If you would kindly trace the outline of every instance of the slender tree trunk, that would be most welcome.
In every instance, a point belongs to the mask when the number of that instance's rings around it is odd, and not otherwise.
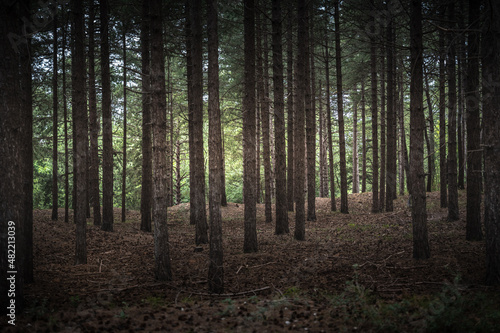
[[[325,131],[326,133],[325,118],[325,113],[323,109],[322,94],[322,84],[320,79],[319,86],[319,92],[318,96],[319,106],[319,133],[320,155],[319,167],[320,169],[320,197],[324,198],[328,197],[328,188],[327,155],[327,151],[326,147],[327,145]]]
[[[327,130],[328,140],[328,151],[329,167],[330,189],[331,202],[330,203],[330,211],[337,211],[336,202],[334,164],[333,148],[332,119],[331,105],[330,94],[330,85],[329,62],[329,54],[328,37],[325,41],[325,65],[326,87],[326,110],[327,124],[328,132]]]
[[[244,244],[243,249],[245,253],[257,252],[258,248],[256,228],[256,172],[255,168],[256,164],[256,153],[255,149],[256,143],[256,139],[255,77],[255,7],[254,0],[244,0],[244,35],[245,75],[245,93],[243,103],[243,140],[244,162],[244,191],[243,195],[244,199]]]
[[[366,182],[367,178],[366,174],[367,164],[367,152],[366,129],[366,113],[365,90],[364,78],[361,82],[361,107],[362,129],[362,145],[363,143],[362,150],[362,178],[361,191],[362,193],[366,192]]]
[[[282,40],[282,28],[281,23],[282,19],[281,8],[281,0],[273,0],[272,5],[272,40],[273,62],[274,105],[275,137],[276,163],[275,165],[276,185],[276,223],[275,232],[277,235],[289,233],[288,217],[287,210],[286,156],[284,100],[283,71],[283,56],[281,40]]]
[[[65,212],[64,219],[65,223],[69,223],[69,147],[68,124],[68,110],[67,106],[66,85],[66,58],[65,54],[66,42],[66,30],[63,25],[62,38],[62,84],[63,106],[64,130],[64,136],[65,158],[64,164],[65,172],[65,181],[64,185],[65,201]]]
[[[305,196],[304,192],[305,178],[305,135],[304,131],[305,119],[305,105],[306,75],[307,51],[307,46],[305,41],[307,32],[307,24],[306,5],[305,0],[297,0],[297,7],[298,29],[298,40],[301,41],[298,48],[297,67],[297,92],[295,104],[296,108],[294,125],[296,130],[294,134],[295,144],[295,175],[296,197],[296,210],[294,238],[298,240],[305,240]]]
[[[373,155],[372,160],[372,212],[375,213],[379,211],[379,173],[378,150],[378,127],[377,92],[377,77],[376,54],[376,41],[374,36],[372,35],[370,45],[371,80],[371,102],[372,124],[372,151]],[[373,22],[375,22],[375,18],[373,18]]]
[[[500,76],[500,22],[498,18],[500,14],[500,6],[498,2],[492,1],[486,1],[485,20],[483,27],[481,54],[482,64],[483,115],[484,133],[485,181],[484,217],[486,253],[486,283],[500,285],[500,217],[498,213],[500,209],[500,171],[498,167],[500,163],[500,119],[498,112],[500,101],[500,86],[497,81]]]
[[[379,203],[379,211],[383,212],[385,207],[386,201],[386,143],[387,138],[386,133],[386,77],[386,68],[385,57],[381,55],[380,60],[381,69],[380,72],[380,89],[381,93],[380,108],[380,180]],[[381,49],[380,51],[382,55],[385,53],[385,46],[381,44]]]
[[[440,30],[439,33],[439,53],[440,51],[439,60],[439,112],[440,158],[440,205],[442,209],[448,207],[447,171],[446,154],[446,106],[445,83],[446,78],[445,75],[445,58],[446,60],[445,37],[444,32]],[[439,15],[441,19],[444,19],[445,9],[444,5]]]
[[[87,161],[85,144],[88,133],[87,124],[88,124],[87,111],[85,105],[85,60],[84,51],[85,47],[84,30],[84,18],[83,3],[78,1],[72,1],[72,8],[73,17],[72,24],[72,39],[74,44],[72,51],[72,99],[73,121],[73,127],[76,132],[75,135],[76,142],[74,142],[75,147],[76,173],[76,205],[75,209],[76,239],[75,264],[87,264],[86,229],[86,169]]]
[[[53,104],[52,141],[53,145],[52,154],[52,213],[51,220],[58,220],[58,66],[57,62],[58,54],[57,16],[54,16],[53,25],[53,69],[52,84]]]
[[[429,121],[428,128],[428,139],[429,137],[428,144],[428,173],[427,192],[431,192],[433,188],[435,171],[435,155],[434,157],[435,149],[434,126],[434,116],[433,105],[430,93],[430,89],[428,75],[425,75],[425,80],[426,88],[425,90],[429,115],[427,120]]]
[[[181,183],[182,179],[181,172],[181,143],[179,139],[179,137],[176,142],[175,149],[175,154],[176,168],[175,166],[176,174],[176,180],[175,191],[176,197],[175,204],[177,205],[181,203]],[[179,136],[179,128],[178,126],[177,132],[177,136]]]
[[[305,76],[305,100],[304,98],[306,117],[306,156],[307,164],[306,168],[307,176],[307,201],[308,205],[307,216],[307,221],[316,221],[315,197],[316,195],[316,165],[316,122],[315,111],[312,106],[312,98],[313,100],[311,85],[314,84],[311,78],[311,67],[310,56],[312,51],[311,46],[310,26],[311,12],[311,2],[306,2],[305,32],[304,37],[305,39],[300,42],[305,44],[306,52],[304,60]]]
[[[221,163],[220,167],[221,171],[221,206],[226,208],[227,204],[226,186],[225,169],[225,153],[224,132],[224,128],[222,127],[222,123],[221,124],[221,139],[222,141],[220,146],[219,146],[221,157],[220,163]],[[222,114],[221,113],[221,118],[222,118]]]
[[[466,71],[469,64],[465,60],[466,56],[465,52],[466,44],[466,33],[460,33],[457,37],[457,76],[458,88],[457,100],[458,104],[457,111],[457,130],[458,174],[457,183],[458,189],[462,190],[465,189],[465,167],[466,163],[465,158],[466,149],[465,134],[466,126],[464,113],[465,115],[465,89]],[[459,7],[457,14],[457,20],[459,31],[466,31],[465,23],[466,19],[465,17],[464,0],[458,2]],[[479,5],[480,1],[477,2]]]
[[[209,100],[208,104],[209,126],[209,194],[210,228],[210,261],[208,275],[208,287],[210,292],[217,293],[222,293],[224,289],[223,253],[222,230],[221,203],[221,162],[222,156],[219,148],[222,144],[221,131],[221,118],[219,102],[219,76],[218,53],[218,23],[217,0],[207,0],[208,60],[209,60],[208,71],[208,80],[210,83],[208,87]]]
[[[481,219],[481,190],[482,178],[481,162],[482,158],[480,142],[480,116],[479,103],[480,99],[479,88],[479,33],[477,32],[480,27],[479,21],[480,15],[480,2],[471,0],[469,3],[469,12],[470,30],[468,34],[468,61],[466,81],[467,135],[467,209],[466,240],[482,240]]]
[[[121,221],[125,223],[126,217],[126,190],[127,168],[127,105],[127,67],[126,44],[126,32],[124,28],[122,40],[123,44],[123,64],[123,103],[123,148],[122,152],[123,158],[122,179],[121,212]]]
[[[203,66],[202,27],[201,0],[191,0],[190,9],[192,36],[191,48],[192,62],[192,80],[191,97],[193,106],[192,115],[192,148],[190,145],[190,157],[194,163],[192,172],[193,180],[192,186],[194,186],[195,190],[191,199],[191,213],[194,217],[196,227],[195,244],[204,244],[208,243],[208,228],[206,214],[205,185],[205,173],[203,147]]]
[[[196,166],[194,158],[191,158],[194,145],[193,122],[193,95],[192,91],[193,83],[193,68],[192,45],[192,33],[191,4],[191,0],[185,0],[185,12],[186,20],[185,18],[186,48],[186,66],[187,88],[188,119],[188,128],[189,136],[188,134],[189,152],[189,179],[190,201],[190,225],[196,225],[194,207],[192,202],[194,197],[196,196],[195,191],[196,191],[194,171]]]
[[[101,228],[105,231],[113,231],[113,155],[112,132],[111,97],[110,69],[109,44],[109,0],[100,0],[101,39],[101,61],[102,101],[103,133],[103,211],[103,222]]]
[[[338,111],[339,133],[340,163],[341,196],[341,207],[340,211],[343,213],[348,213],[347,175],[346,160],[345,135],[343,108],[343,96],[342,75],[341,52],[339,20],[339,0],[334,1],[335,9],[335,41],[336,61],[337,83],[337,95]]]
[[[152,122],[153,140],[153,208],[152,221],[154,225],[155,271],[156,280],[167,281],[172,279],[172,275],[169,248],[167,221],[167,185],[168,181],[167,177],[166,106],[165,76],[163,42],[162,7],[161,2],[150,1],[151,33],[151,82],[152,102],[151,107],[153,123]]]
[[[455,43],[455,32],[448,32],[448,39],[449,43],[448,48],[447,66],[448,80],[448,156],[447,164],[448,178],[448,221],[455,221],[459,219],[458,195],[457,172],[457,144],[456,121],[456,70]],[[451,22],[455,22],[454,6],[454,2],[448,4],[449,11],[448,16],[449,21]],[[451,23],[450,28],[452,31],[454,27],[453,23]]]
[[[287,28],[287,35],[286,39],[287,47],[287,108],[288,116],[287,123],[288,145],[287,150],[288,154],[287,159],[287,207],[288,211],[294,211],[294,136],[294,95],[293,84],[294,86],[293,69],[294,64],[293,57],[293,38],[292,29],[293,11],[291,8],[288,13]]]
[[[411,146],[410,151],[411,157],[410,171],[411,183],[413,238],[413,257],[416,259],[425,259],[430,257],[430,252],[428,240],[425,183],[425,177],[423,163],[423,135],[425,124],[423,105],[423,73],[422,69],[423,61],[422,28],[422,5],[421,0],[411,0],[410,29],[410,40],[411,66],[412,70],[410,80],[410,100]]]
[[[90,147],[89,153],[90,155],[90,164],[88,169],[90,182],[90,190],[89,188],[90,201],[93,211],[93,224],[97,226],[101,226],[100,190],[99,192],[99,166],[98,145],[99,125],[97,111],[96,83],[95,70],[95,40],[94,35],[95,6],[92,1],[89,17],[89,31],[88,35],[89,43],[88,53],[89,79],[89,113]]]
[[[392,212],[394,209],[393,201],[397,195],[396,187],[397,163],[397,138],[396,134],[397,130],[396,121],[397,123],[396,111],[395,84],[396,86],[395,73],[395,39],[393,25],[393,18],[391,17],[390,23],[387,29],[387,38],[388,42],[387,53],[387,123],[386,162],[386,200],[385,204],[387,212]]]
[[[402,102],[397,104],[397,108],[399,125],[399,138],[400,142],[399,159],[399,187],[400,195],[403,196],[405,192],[405,173],[408,167],[407,163],[406,133],[405,135],[404,109]],[[402,101],[403,97],[402,83],[399,78],[398,83],[401,99]]]
[[[358,98],[356,90],[355,95],[353,99],[353,193],[359,193],[359,166],[358,145],[358,128],[357,124],[358,120]],[[357,86],[356,89],[357,90]]]
[[[141,231],[151,232],[152,215],[151,217],[152,209],[152,145],[151,93],[150,60],[150,0],[142,0],[142,7],[141,36],[141,63],[142,69],[141,71],[142,91],[142,164],[141,197]]]

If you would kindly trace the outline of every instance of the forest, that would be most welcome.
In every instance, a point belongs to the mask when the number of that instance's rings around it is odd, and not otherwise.
[[[500,326],[500,31],[500,2],[492,0],[248,0],[223,2],[215,0],[83,0],[7,0],[0,3],[0,325],[5,332],[98,331],[261,332],[292,331],[416,331],[491,332]]]

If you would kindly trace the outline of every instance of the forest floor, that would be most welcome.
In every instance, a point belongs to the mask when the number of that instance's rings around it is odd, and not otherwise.
[[[170,208],[168,221],[173,278],[172,282],[159,282],[154,279],[153,234],[140,231],[140,214],[135,211],[128,212],[126,223],[114,222],[115,232],[103,232],[88,219],[88,264],[74,266],[74,224],[50,220],[50,211],[38,210],[34,212],[34,283],[26,287],[27,308],[23,314],[18,315],[16,327],[9,327],[5,331],[43,332],[47,331],[80,332],[158,331],[163,332],[264,332],[299,331],[323,332],[342,331],[451,331],[455,332],[492,331],[500,327],[500,289],[483,285],[485,266],[484,242],[465,242],[465,191],[460,191],[461,220],[454,222],[446,222],[447,210],[439,208],[439,193],[428,193],[427,201],[429,237],[432,257],[427,260],[412,260],[412,224],[406,196],[395,200],[395,212],[371,214],[371,193],[349,195],[349,215],[329,211],[330,199],[316,198],[317,222],[306,222],[306,241],[293,240],[294,213],[289,213],[290,235],[274,236],[274,223],[264,223],[264,205],[258,205],[257,226],[259,253],[243,254],[243,205],[231,203],[223,209],[225,294],[211,296],[207,291],[207,280],[209,249],[207,244],[195,251],[193,226],[189,225],[189,203]],[[117,208],[114,219],[119,220],[120,214]],[[0,331],[6,319],[0,318]]]

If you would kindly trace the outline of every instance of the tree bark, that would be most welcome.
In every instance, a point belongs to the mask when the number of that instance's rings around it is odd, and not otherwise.
[[[396,184],[397,167],[396,163],[397,159],[396,155],[397,151],[396,122],[395,81],[395,46],[394,48],[395,40],[393,25],[393,18],[391,17],[389,25],[387,29],[387,38],[388,42],[387,53],[387,122],[386,161],[386,200],[385,204],[387,212],[392,212],[394,209],[393,200],[397,197]]]
[[[358,144],[358,105],[357,86],[356,88],[355,95],[353,99],[353,193],[359,193],[359,167]]]
[[[410,168],[412,208],[413,240],[413,258],[418,259],[425,259],[430,257],[430,252],[428,240],[426,205],[425,178],[423,163],[423,134],[425,126],[425,120],[423,106],[423,72],[422,68],[423,62],[422,27],[422,5],[421,0],[411,0],[410,29],[410,57],[412,70],[410,80],[410,137],[410,150],[411,158]]]
[[[370,45],[371,82],[371,102],[372,124],[372,155],[373,153],[372,162],[372,212],[375,213],[379,211],[379,173],[378,150],[378,127],[377,92],[377,77],[376,54],[376,41],[374,36],[371,36]],[[375,16],[373,19],[375,25]],[[372,5],[375,3],[372,1]]]
[[[103,201],[102,230],[107,231],[113,231],[113,154],[112,131],[111,96],[110,70],[109,37],[109,0],[100,0],[101,39],[101,71],[102,91],[103,143]]]
[[[151,33],[151,81],[152,103],[151,107],[153,123],[152,122],[153,140],[153,208],[152,221],[154,224],[155,276],[157,280],[168,281],[172,279],[172,275],[169,248],[167,221],[167,209],[168,205],[167,198],[167,177],[166,106],[165,76],[163,42],[163,29],[161,12],[162,8],[161,2],[155,1],[150,1]]]
[[[367,165],[367,152],[366,129],[366,113],[365,90],[365,86],[364,79],[362,79],[361,84],[361,107],[362,129],[362,160],[361,191],[362,193],[366,192],[366,183],[367,177],[366,173]]]
[[[244,0],[244,33],[245,75],[243,109],[243,134],[244,168],[244,187],[243,191],[244,205],[244,242],[243,249],[245,253],[257,252],[258,248],[256,228],[256,151],[256,131],[255,72],[255,7],[254,0]]]
[[[210,292],[219,293],[224,293],[223,245],[222,238],[221,198],[221,164],[222,154],[219,148],[222,144],[221,133],[221,118],[219,102],[219,76],[218,53],[218,23],[217,0],[207,0],[207,19],[208,41],[208,82],[209,80],[208,91],[209,99],[208,104],[209,126],[209,194],[210,228],[210,261],[208,275],[208,287]]]
[[[127,168],[127,67],[126,44],[126,31],[124,27],[122,39],[123,63],[124,63],[123,68],[123,141],[122,156],[123,154],[122,178],[121,209],[121,221],[124,222],[126,221],[126,190]]]
[[[58,62],[57,64],[58,53],[57,16],[54,16],[53,25],[53,71],[52,82],[53,106],[52,139],[53,148],[52,149],[52,212],[51,219],[55,221],[58,219]]]
[[[381,55],[380,60],[380,67],[381,65],[380,74],[380,120],[380,180],[379,203],[379,211],[383,212],[385,207],[386,201],[386,156],[386,142],[388,138],[386,134],[386,71],[386,66],[385,57]],[[380,50],[380,54],[384,55],[386,46],[382,44]],[[388,100],[387,104],[389,104]]]
[[[480,113],[479,106],[480,102],[479,85],[479,32],[480,26],[479,22],[480,16],[480,2],[471,0],[469,3],[469,19],[468,46],[467,55],[468,53],[466,84],[467,140],[467,199],[466,232],[466,239],[470,241],[475,240],[482,240],[481,219],[481,207],[482,175],[481,164],[482,158],[480,142],[481,127],[480,126]]]
[[[294,211],[294,136],[294,91],[293,87],[294,83],[293,73],[294,69],[293,52],[293,37],[292,30],[293,10],[289,9],[287,24],[287,35],[286,39],[287,47],[287,110],[288,114],[287,125],[288,143],[287,150],[288,154],[287,159],[287,207],[288,211]]]
[[[439,112],[440,158],[440,205],[442,209],[448,207],[447,171],[446,154],[446,101],[445,88],[446,74],[445,61],[446,57],[445,40],[445,35],[441,29],[439,32],[439,106]],[[445,13],[445,6],[443,6],[439,14],[439,18],[444,19]]]

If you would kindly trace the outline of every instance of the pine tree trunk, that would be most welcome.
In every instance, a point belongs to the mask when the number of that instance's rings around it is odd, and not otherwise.
[[[430,252],[428,240],[426,204],[425,179],[423,160],[423,134],[425,127],[425,120],[423,106],[423,73],[422,69],[423,61],[422,28],[422,7],[421,0],[411,0],[410,15],[410,55],[412,72],[410,79],[410,123],[411,149],[410,147],[411,161],[410,166],[412,209],[413,239],[413,258],[418,259],[425,259],[430,257]]]
[[[255,75],[255,7],[254,0],[244,0],[244,36],[245,74],[243,108],[243,128],[244,186],[243,190],[244,208],[244,242],[243,249],[245,253],[257,252],[258,248],[256,228],[256,161],[256,122]]]
[[[390,23],[387,29],[387,34],[388,46],[386,51],[387,53],[387,120],[386,162],[386,203],[385,201],[386,211],[391,212],[394,210],[394,206],[393,201],[397,195],[396,186],[397,154],[397,140],[396,133],[397,129],[396,122],[396,118],[395,77],[395,48],[394,46],[395,40],[392,17]]]
[[[326,137],[325,132],[326,128],[325,123],[325,113],[323,109],[322,94],[322,84],[320,79],[319,84],[319,112],[319,140],[320,148],[319,146],[320,154],[319,164],[320,172],[320,197],[324,198],[328,197],[328,190],[327,161]]]
[[[366,112],[365,89],[364,78],[361,82],[361,107],[362,129],[362,160],[361,191],[362,193],[366,192],[366,183],[367,177],[366,173],[367,165],[367,152],[366,129]]]
[[[72,4],[72,39],[74,42],[72,53],[72,99],[73,127],[75,131],[75,136],[76,142],[74,142],[75,150],[76,171],[75,180],[76,195],[75,220],[76,228],[75,235],[76,241],[75,264],[87,264],[86,229],[86,171],[87,161],[86,150],[86,138],[88,134],[88,123],[85,99],[85,59],[84,52],[85,48],[84,29],[84,16],[83,3],[75,0]]]
[[[123,157],[122,176],[121,211],[121,221],[124,222],[126,221],[126,190],[127,168],[127,68],[126,45],[126,32],[124,29],[122,38],[123,46],[123,70],[123,146],[122,153]]]
[[[379,211],[383,212],[385,207],[386,201],[386,157],[386,140],[388,140],[386,134],[386,68],[385,57],[381,56],[380,59],[381,70],[380,79],[380,89],[381,93],[380,106],[380,180],[379,203]],[[385,46],[381,45],[380,55],[385,53]],[[387,104],[389,104],[388,100]]]
[[[141,36],[141,58],[142,104],[142,165],[141,196],[141,230],[148,232],[152,230],[151,226],[152,222],[152,166],[152,146],[151,103],[151,88],[150,65],[150,5],[148,0],[142,0],[142,7]]]
[[[376,54],[376,41],[374,36],[372,35],[370,43],[371,84],[371,102],[372,124],[372,155],[373,153],[372,162],[372,212],[375,213],[379,211],[379,173],[378,150],[378,121],[377,98],[377,77]],[[375,25],[375,16],[373,19]]]
[[[167,220],[167,208],[168,204],[167,199],[167,172],[166,109],[165,71],[164,64],[163,39],[163,29],[161,11],[161,2],[150,1],[151,33],[151,84],[152,100],[151,109],[152,113],[153,151],[153,208],[152,221],[154,225],[155,271],[155,276],[157,280],[168,281],[172,279],[172,275],[169,248]]]
[[[439,140],[440,148],[440,207],[444,208],[448,207],[447,165],[446,160],[446,106],[445,83],[446,78],[445,65],[446,54],[445,43],[445,36],[444,32],[440,30],[439,33],[439,106],[439,128],[440,142]],[[444,19],[445,13],[445,7],[444,5],[439,14],[440,19]]]
[[[288,13],[287,28],[287,35],[286,39],[287,47],[287,110],[288,114],[287,125],[287,132],[288,136],[287,149],[288,156],[287,157],[287,207],[288,211],[294,211],[294,143],[294,91],[293,87],[294,83],[293,73],[294,69],[293,52],[293,38],[292,29],[293,11],[291,8]]]
[[[207,0],[208,60],[209,60],[208,71],[208,89],[209,99],[208,104],[209,126],[209,195],[210,229],[210,261],[208,275],[208,288],[210,292],[217,293],[222,293],[224,289],[223,253],[222,230],[221,203],[221,164],[222,156],[219,147],[222,146],[221,131],[221,118],[219,102],[219,74],[218,55],[217,0]]]
[[[476,30],[480,29],[479,21],[480,3],[477,1],[469,1],[469,18],[471,31],[468,32],[468,48],[467,53],[469,58],[467,62],[466,90],[467,126],[467,210],[466,239],[470,241],[482,239],[481,221],[481,203],[482,167],[481,163],[482,159],[480,140],[481,129],[480,124],[480,116],[479,103],[480,99],[479,86],[479,34]]]
[[[275,232],[277,235],[289,233],[287,206],[286,159],[285,124],[284,101],[283,70],[283,56],[281,40],[282,40],[282,28],[281,23],[282,19],[281,8],[281,0],[273,0],[272,5],[272,37],[273,71],[274,97],[275,144],[276,156],[275,172],[276,178],[276,223]]]
[[[194,170],[192,172],[194,192],[191,198],[191,214],[194,215],[195,226],[195,244],[204,244],[208,243],[208,228],[206,214],[205,185],[205,169],[203,149],[203,66],[202,27],[201,0],[191,0],[190,8],[190,12],[192,36],[191,46],[192,66],[192,86],[191,90],[192,108],[192,146],[190,146],[190,157],[193,161]]]
[[[65,158],[64,164],[65,172],[65,181],[64,185],[65,201],[65,208],[64,222],[69,224],[69,148],[68,125],[68,113],[66,93],[66,58],[65,54],[66,42],[66,31],[63,25],[62,40],[62,85],[63,107],[64,129],[64,136]]]
[[[103,201],[102,230],[107,231],[113,231],[113,154],[112,131],[111,96],[110,70],[109,37],[109,0],[100,0],[100,7],[101,33],[101,58],[102,94],[103,140],[102,138],[103,152]]]
[[[52,138],[52,145],[53,143],[52,152],[52,212],[51,219],[55,221],[58,219],[58,66],[57,62],[58,54],[57,16],[54,16],[53,25],[53,68],[52,81],[53,107]]]
[[[95,71],[95,34],[94,30],[95,10],[95,6],[93,2],[91,5],[89,17],[89,31],[88,36],[89,42],[88,55],[89,77],[89,114],[90,148],[89,152],[90,156],[89,174],[90,186],[89,192],[90,198],[90,202],[93,212],[93,224],[100,227],[101,223],[100,192],[99,189],[99,165],[98,146],[99,124],[97,112],[96,82]]]
[[[454,27],[453,23],[455,19],[454,8],[454,2],[451,2],[448,6],[448,18],[450,22],[450,32],[448,32],[448,52],[447,63],[448,85],[448,158],[447,162],[448,182],[448,221],[455,221],[459,219],[458,195],[457,172],[457,154],[456,109],[457,105],[456,100],[456,70],[455,43],[455,33],[452,31]]]
[[[332,127],[332,114],[331,110],[330,89],[330,81],[329,54],[328,37],[325,40],[325,66],[326,88],[326,111],[328,134],[328,151],[329,167],[330,189],[330,194],[331,198],[330,203],[330,211],[337,211],[336,202],[334,166],[333,148]]]
[[[356,96],[353,99],[353,193],[359,193],[359,166],[358,145],[358,123],[357,125],[358,119],[358,100],[357,91],[354,92]],[[357,86],[356,89],[357,90]]]

